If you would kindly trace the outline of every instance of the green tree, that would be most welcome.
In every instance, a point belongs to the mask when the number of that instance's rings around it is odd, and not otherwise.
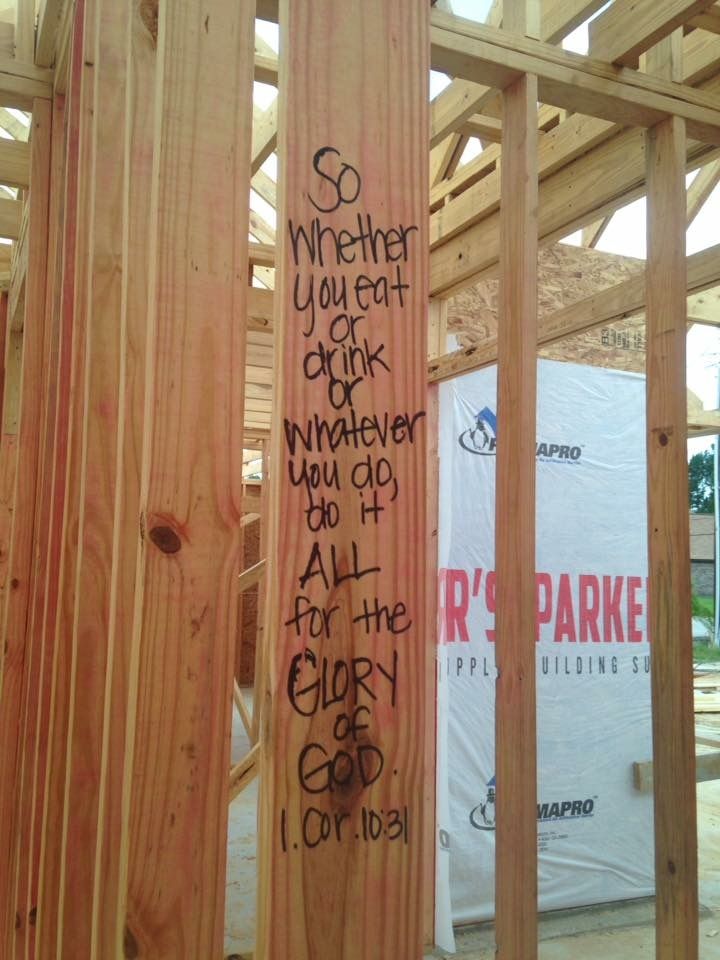
[[[691,458],[688,467],[689,491],[690,510],[697,513],[714,513],[714,454],[711,449],[694,454]]]

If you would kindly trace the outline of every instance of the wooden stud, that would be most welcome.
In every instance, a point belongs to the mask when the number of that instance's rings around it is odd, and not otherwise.
[[[124,139],[126,64],[130,7],[107,0],[88,0],[86,7],[85,65],[92,64],[92,73],[84,75],[90,107],[86,132],[91,167],[80,185],[90,207],[86,241],[79,250],[79,276],[86,281],[76,289],[85,319],[82,432],[79,454],[79,502],[71,641],[70,679],[62,843],[64,858],[59,889],[58,949],[61,955],[91,956],[96,948],[97,876],[104,803],[104,737],[107,709],[107,677],[114,657],[114,634],[109,633],[113,599],[111,591],[115,528],[122,343],[121,315],[123,295],[123,190],[126,179]],[[93,850],[93,856],[76,856],[77,850]],[[88,782],[99,785],[93,791],[87,789]],[[88,907],[78,912],[77,901]]]
[[[503,190],[500,212],[500,273],[497,383],[498,446],[496,496],[496,637],[495,764],[498,797],[495,857],[495,931],[497,960],[533,960],[537,955],[537,775],[535,657],[535,490],[538,219],[537,214],[537,80],[526,74],[503,92],[504,147],[502,157]],[[525,0],[505,0],[503,26],[514,34],[524,34],[528,20]]]
[[[39,876],[36,942],[38,956],[55,956],[62,938],[63,902],[66,865],[65,828],[65,789],[68,766],[68,737],[73,700],[73,669],[72,644],[78,548],[77,531],[80,522],[82,446],[85,407],[84,400],[87,287],[90,191],[82,187],[90,181],[93,71],[92,50],[94,3],[80,1],[74,11],[70,74],[66,104],[68,118],[61,302],[63,333],[61,340],[61,382],[64,386],[58,397],[64,409],[58,411],[56,449],[56,491],[54,524],[58,525],[51,548],[59,566],[52,604],[48,605],[44,628],[53,646],[51,698]]]
[[[0,848],[3,852],[0,875],[0,948],[8,951],[16,919],[13,899],[10,894],[14,875],[12,859],[9,855],[15,835],[15,799],[22,695],[25,665],[26,621],[31,589],[30,581],[35,533],[35,515],[43,397],[45,325],[45,292],[51,140],[51,119],[50,104],[35,104],[31,148],[31,187],[33,202],[30,212],[28,247],[29,264],[26,284],[20,391],[20,409],[14,503],[8,570],[10,589],[7,593],[3,615],[0,714]]]
[[[128,887],[124,938],[140,954],[170,960],[180,953],[211,958],[222,953],[223,935],[232,672],[237,614],[235,575],[239,564],[245,311],[254,25],[252,5],[228,0],[176,0],[161,6],[157,43],[157,113],[153,229],[148,323],[148,363],[141,524],[131,694],[134,746],[128,757]]]
[[[648,628],[652,643],[651,674],[653,713],[653,743],[657,960],[698,960],[698,892],[694,725],[693,706],[686,428],[685,224],[686,220],[685,165],[685,124],[675,116],[654,127],[647,135],[647,262],[646,319],[648,503]],[[652,49],[647,68],[671,80],[680,75],[681,34],[676,34]]]
[[[379,0],[339,7],[333,0],[284,0],[280,8],[280,100],[279,157],[284,174],[278,222],[311,228],[314,218],[334,230],[357,230],[357,215],[368,213],[378,229],[400,224],[404,239],[392,255],[356,248],[355,261],[329,268],[351,286],[367,271],[408,286],[388,293],[388,303],[365,307],[362,294],[351,310],[358,322],[355,333],[332,330],[339,343],[379,352],[383,363],[355,360],[357,375],[351,407],[324,375],[311,380],[303,372],[303,358],[312,370],[312,351],[329,342],[329,314],[318,310],[314,328],[310,316],[292,305],[295,276],[305,285],[313,269],[302,239],[295,252],[286,227],[279,236],[276,342],[277,355],[270,541],[270,578],[265,635],[274,639],[267,692],[260,739],[262,744],[257,955],[270,960],[336,957],[345,960],[420,960],[423,937],[424,798],[428,773],[423,767],[427,672],[433,670],[425,642],[425,432],[427,152],[427,6],[404,0],[390,5]],[[310,452],[282,418],[304,430],[307,421],[350,422],[351,417],[394,417],[406,410],[415,430],[403,430],[394,444],[367,450],[372,471],[384,456],[398,492],[361,490],[359,457],[352,444],[341,443],[332,453],[309,438]],[[358,656],[373,663],[375,701],[354,684],[332,710],[316,709],[300,689],[320,676],[324,656],[342,671]],[[331,617],[327,632],[312,638],[292,611],[305,607],[304,598]],[[289,481],[303,461],[339,475],[314,491]],[[337,504],[337,524],[326,530],[308,512],[322,497]],[[315,830],[322,815],[341,822],[341,837],[316,846]],[[353,767],[341,757],[334,769],[339,782],[329,790],[321,760],[347,749]],[[341,724],[355,715],[363,726],[357,742]],[[386,833],[373,842],[364,838],[383,815]],[[333,179],[321,178],[312,162]]]
[[[14,904],[22,922],[15,926],[14,955],[34,957],[36,924],[29,921],[37,912],[37,886],[40,852],[47,738],[48,734],[52,648],[43,629],[44,613],[57,567],[47,563],[53,531],[53,502],[55,471],[55,434],[60,392],[62,385],[60,376],[61,326],[54,290],[59,258],[58,239],[58,222],[63,173],[64,105],[61,97],[52,107],[52,135],[47,270],[46,276],[44,365],[42,389],[43,403],[40,433],[34,555],[26,633],[26,654],[23,685],[18,790],[16,794],[15,867]],[[38,106],[41,111],[49,114],[51,105],[43,100]]]

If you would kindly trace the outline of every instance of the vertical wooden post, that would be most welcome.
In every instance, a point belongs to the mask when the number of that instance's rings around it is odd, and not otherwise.
[[[686,363],[686,271],[685,248],[686,208],[685,177],[686,136],[684,120],[672,117],[651,129],[647,136],[647,259],[646,272],[649,621],[653,716],[653,775],[655,804],[656,954],[658,960],[696,960],[698,953],[697,843],[687,474]],[[648,51],[647,70],[673,80],[681,80],[681,30]]]
[[[86,241],[80,251],[79,276],[85,280],[77,289],[85,319],[85,364],[81,390],[84,402],[79,471],[79,506],[71,647],[71,659],[63,831],[64,870],[60,879],[59,955],[96,957],[94,920],[98,907],[95,888],[103,811],[103,774],[107,676],[112,663],[115,632],[110,630],[119,424],[123,276],[125,156],[124,143],[126,55],[130,6],[109,0],[87,0],[85,48],[93,67],[90,114],[87,133],[90,164],[80,188],[87,196],[89,215]],[[122,766],[122,756],[113,760]]]
[[[50,159],[51,155],[51,107],[49,101],[35,101],[32,121],[30,189],[33,196],[28,225],[28,259],[24,315],[18,438],[18,451],[9,563],[9,586],[4,607],[2,691],[0,699],[0,950],[9,950],[16,920],[12,890],[14,874],[13,850],[16,824],[14,804],[17,785],[19,736],[25,663],[26,620],[29,606],[36,511],[37,481],[43,400],[45,324],[45,297]]]
[[[495,558],[497,579],[496,598],[496,776],[498,800],[496,830],[496,939],[498,960],[533,960],[537,955],[537,781],[535,653],[535,493],[537,301],[537,78],[525,74],[503,92],[503,135],[500,234],[500,284],[498,338],[498,427]],[[525,0],[505,3],[502,22],[506,29],[524,35],[527,24]]]
[[[426,644],[426,432],[428,28],[429,6],[406,0],[339,5],[331,0],[284,0],[280,5],[281,49],[279,151],[281,166],[271,518],[270,583],[265,636],[274,642],[269,669],[272,700],[263,711],[258,954],[264,960],[416,960],[422,955],[424,854],[425,719],[428,672],[434,669]],[[327,283],[336,291],[333,303],[326,302]]]
[[[43,625],[53,649],[50,716],[43,809],[36,940],[38,956],[56,956],[62,936],[63,902],[66,865],[65,827],[68,739],[73,706],[74,666],[72,647],[79,545],[78,536],[81,506],[82,448],[85,412],[86,280],[90,191],[83,186],[90,181],[90,158],[94,72],[92,41],[94,34],[94,4],[79,0],[74,12],[66,109],[68,114],[61,304],[61,387],[56,440],[57,461],[52,548],[58,561],[57,577],[50,594]]]
[[[126,73],[124,135],[125,157],[122,301],[120,317],[121,344],[118,449],[109,639],[112,655],[107,668],[100,794],[101,811],[94,885],[93,945],[98,958],[112,957],[124,949],[127,871],[127,822],[131,784],[127,759],[131,754],[133,720],[129,697],[134,660],[133,632],[141,497],[140,491],[145,413],[145,381],[147,370],[147,313],[150,267],[148,252],[152,217],[148,199],[152,194],[155,139],[155,100],[146,93],[155,89],[157,76],[156,37],[148,26],[143,6],[133,4],[130,13]]]
[[[148,28],[157,30],[155,178],[151,195],[150,275],[147,320],[147,368],[139,559],[130,703],[133,744],[127,746],[127,898],[124,940],[125,956],[172,960],[179,956],[218,957],[223,945],[233,654],[236,634],[242,483],[243,386],[254,32],[254,4],[225,0],[175,0],[159,4],[157,21],[148,16]]]
[[[36,821],[38,790],[41,798],[44,781],[44,750],[46,742],[49,701],[49,686],[46,682],[51,666],[51,649],[42,630],[43,613],[49,580],[55,573],[48,568],[48,550],[51,531],[54,470],[54,440],[59,382],[60,324],[53,294],[58,237],[57,222],[63,172],[63,134],[64,120],[63,97],[56,104],[42,103],[39,108],[52,113],[52,141],[45,308],[46,312],[43,351],[42,413],[40,425],[34,552],[26,630],[26,656],[24,674],[16,798],[14,910],[21,922],[15,924],[15,956],[33,956],[34,939],[37,908],[36,881],[39,855],[40,825]]]
[[[438,538],[439,514],[439,384],[433,382],[427,386],[427,455],[426,474],[427,496],[427,592],[426,639],[429,660],[436,663],[438,635]],[[436,802],[437,780],[436,768],[437,740],[437,711],[427,709],[425,721],[425,827],[423,872],[425,945],[435,944],[436,833]],[[448,310],[448,300],[431,299],[429,305],[428,328],[428,360],[435,358],[446,353]],[[437,704],[437,670],[427,672],[425,697],[427,704]]]

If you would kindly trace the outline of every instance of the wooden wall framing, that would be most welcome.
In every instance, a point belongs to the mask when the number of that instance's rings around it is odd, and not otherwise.
[[[339,4],[324,0],[42,0],[18,0],[13,22],[0,24],[0,125],[18,139],[0,141],[0,234],[14,242],[1,256],[0,342],[3,365],[0,460],[0,954],[12,960],[66,957],[217,958],[222,952],[227,802],[261,770],[260,925],[256,960],[415,959],[432,935],[433,814],[433,497],[437,495],[433,437],[437,382],[497,360],[503,442],[498,455],[497,780],[504,797],[497,829],[497,945],[502,960],[537,957],[534,653],[534,376],[537,347],[643,310],[647,323],[650,615],[652,642],[658,960],[697,960],[697,870],[685,460],[687,426],[716,431],[720,410],[687,421],[685,373],[686,318],[719,323],[720,243],[686,259],[683,236],[720,178],[720,43],[712,0],[671,0],[633,5],[617,0],[591,26],[589,57],[563,51],[560,40],[602,6],[600,0],[507,0],[493,4],[487,24],[468,23],[429,2]],[[351,230],[360,207],[384,227],[400,224],[406,302],[382,308],[368,337],[358,383],[341,387],[301,371],[307,349],[292,288],[305,248],[287,222],[309,226],[316,213],[337,230]],[[334,663],[367,656],[387,682],[404,616],[418,631],[395,664],[398,700],[377,708],[359,743],[382,748],[388,768],[373,784],[340,783],[319,800],[301,785],[296,761],[307,743],[340,744],[328,712],[310,720],[292,706],[292,665],[312,676],[312,657]],[[337,529],[307,530],[307,512],[318,492],[290,483],[287,423],[340,416],[352,399],[356,414],[409,413],[415,440],[385,455],[397,484],[397,503],[371,500],[372,517],[362,490],[323,490],[343,515]],[[592,247],[618,207],[648,194],[648,270],[537,321],[537,250],[582,227]],[[447,297],[479,279],[500,275],[499,336],[447,354],[443,332]],[[254,715],[232,681],[239,590],[263,580]],[[337,604],[340,627],[313,645],[282,603],[298,594],[297,579],[319,609]],[[316,850],[302,839],[308,806],[356,825],[358,833]],[[411,841],[359,843],[371,808],[400,810]],[[243,497],[243,448],[251,442],[263,450],[263,503]],[[388,604],[396,626],[366,637],[351,616],[374,596]],[[251,742],[250,752],[230,771],[229,742],[233,693]],[[263,513],[261,561],[242,571],[242,528]],[[354,278],[361,265],[339,253],[305,272]],[[255,16],[281,23],[280,60],[255,31]],[[429,105],[425,95],[429,64],[451,74],[451,84]],[[253,79],[280,87],[268,110],[253,110]],[[277,228],[247,205],[251,187],[280,213]],[[359,194],[331,211],[329,199],[356,177]],[[481,137],[485,150],[468,164],[458,163],[469,137]],[[343,698],[344,715],[364,706],[362,684]],[[316,466],[353,471],[349,449]],[[10,107],[32,114],[29,143]],[[276,149],[282,165],[278,183],[263,164]],[[322,931],[306,920],[333,901]],[[427,293],[432,299],[430,349],[425,348]],[[703,172],[686,194],[685,172],[700,166]],[[336,405],[328,387],[350,391]],[[417,750],[401,727],[413,723]]]

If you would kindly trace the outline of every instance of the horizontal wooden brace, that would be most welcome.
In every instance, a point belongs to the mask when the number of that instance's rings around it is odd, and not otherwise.
[[[467,136],[475,136],[482,140],[500,143],[502,139],[502,122],[497,119],[479,114],[473,116],[462,125],[460,131]]]
[[[720,751],[696,755],[696,782],[703,782],[720,779]],[[653,761],[633,762],[633,783],[636,790],[646,793],[653,791]]]
[[[0,237],[12,240],[18,240],[20,233],[23,205],[20,201],[14,200],[7,198],[0,198]],[[1,144],[6,141],[0,141]]]
[[[255,54],[255,65],[254,76],[255,80],[273,86],[277,86],[278,80],[278,58],[268,55],[256,53]]]
[[[53,71],[5,57],[0,57],[0,106],[11,107],[28,111],[32,110],[32,101],[37,98],[44,99],[51,99],[53,90]]]
[[[17,140],[12,140],[2,137],[0,141],[0,183],[13,187],[25,188],[29,187],[30,157],[30,146],[28,142]]]
[[[624,125],[651,127],[672,115],[685,119],[689,137],[720,145],[720,112],[716,100],[691,87],[659,79],[629,68],[621,68],[577,54],[438,12],[433,12],[431,30],[433,67],[455,76],[503,89],[526,73],[538,76],[539,97],[542,102]]]
[[[275,245],[250,242],[248,246],[249,252],[249,261],[253,266],[275,267]]]
[[[688,436],[694,438],[714,436],[720,435],[720,410],[705,410],[693,415],[688,416]]]

